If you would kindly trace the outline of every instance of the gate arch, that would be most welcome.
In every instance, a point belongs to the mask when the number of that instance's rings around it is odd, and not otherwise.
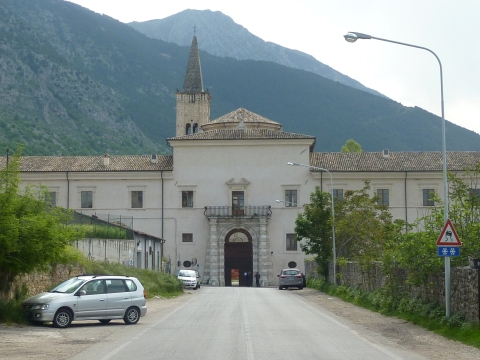
[[[253,266],[253,248],[252,237],[250,233],[244,229],[237,228],[229,231],[225,236],[224,261],[225,286],[232,286],[232,273],[239,273],[239,286],[251,286],[252,282]],[[248,281],[244,275],[245,271],[249,274]]]

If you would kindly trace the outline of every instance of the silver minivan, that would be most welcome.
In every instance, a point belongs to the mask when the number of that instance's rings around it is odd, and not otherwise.
[[[55,327],[64,328],[69,326],[73,320],[98,320],[105,325],[114,319],[123,319],[126,324],[136,324],[141,317],[145,316],[147,311],[146,302],[146,291],[138,279],[134,277],[111,275],[82,275],[65,281],[47,292],[41,293],[27,299],[22,303],[23,307],[27,311],[28,319],[37,322],[52,322]]]

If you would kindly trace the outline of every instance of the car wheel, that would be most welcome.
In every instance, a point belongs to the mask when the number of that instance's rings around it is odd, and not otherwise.
[[[66,309],[59,309],[56,313],[53,320],[53,326],[59,328],[64,328],[68,327],[71,323],[73,319],[73,316],[70,310]]]
[[[103,319],[98,321],[100,321],[100,323],[105,324],[106,324],[110,323],[111,319]]]
[[[300,285],[299,290],[302,290],[303,288],[303,286],[301,286]]]
[[[127,310],[124,317],[124,322],[128,325],[136,324],[139,320],[140,316],[140,312],[138,308],[134,307],[131,307],[127,309]]]
[[[279,290],[283,290],[283,287],[281,286],[279,286]]]

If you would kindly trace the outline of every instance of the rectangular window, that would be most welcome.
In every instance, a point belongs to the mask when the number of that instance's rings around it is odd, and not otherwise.
[[[334,189],[333,191],[333,195],[335,200],[339,200],[339,201],[343,200],[343,189]]]
[[[187,243],[187,242],[189,243],[193,242],[193,234],[191,233],[183,233],[182,236],[182,242]]]
[[[389,204],[389,189],[377,189],[377,194],[379,198],[378,197],[377,204],[380,205],[384,205],[388,206]]]
[[[193,207],[193,191],[182,191],[182,207]]]
[[[49,193],[45,195],[45,200],[47,204],[54,206],[56,206],[56,192],[49,192]]]
[[[232,215],[235,216],[243,216],[244,214],[244,201],[245,203],[244,191],[232,191]]]
[[[131,207],[134,208],[143,208],[143,191],[131,191]]]
[[[435,205],[434,201],[434,197],[435,193],[434,189],[423,189],[423,206],[433,206]]]
[[[81,208],[92,208],[93,206],[93,192],[91,191],[82,191],[81,194]]]
[[[297,251],[297,242],[295,238],[295,235],[297,234],[292,233],[294,234],[286,234],[286,251]]]
[[[285,190],[285,206],[288,207],[296,207],[297,205],[297,190]]]
[[[472,188],[470,190],[470,194],[472,198],[476,198],[479,199],[480,197],[480,189],[474,188],[476,189]]]

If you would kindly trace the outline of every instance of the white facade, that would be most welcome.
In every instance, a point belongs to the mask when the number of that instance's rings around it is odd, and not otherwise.
[[[163,256],[171,265],[171,273],[186,267],[197,268],[204,280],[215,286],[230,286],[234,275],[240,273],[240,285],[245,285],[244,271],[250,272],[250,282],[256,271],[260,273],[262,286],[278,285],[277,275],[284,268],[295,266],[304,271],[304,256],[299,246],[287,241],[288,234],[293,234],[297,216],[317,185],[325,192],[332,192],[330,175],[325,172],[298,166],[287,166],[290,161],[330,170],[333,178],[333,188],[336,192],[362,189],[366,180],[370,182],[372,195],[381,192],[387,195],[389,208],[394,218],[406,220],[410,222],[429,211],[431,204],[424,204],[425,190],[443,194],[443,183],[441,153],[366,153],[314,153],[315,137],[283,132],[280,124],[243,109],[239,109],[201,127],[200,132],[168,139],[174,155],[146,156],[25,157],[21,161],[21,185],[44,184],[55,196],[56,205],[76,210],[88,215],[111,215],[133,218],[133,229],[165,239]],[[449,171],[462,172],[480,162],[480,153],[448,153],[447,160]],[[297,196],[297,204],[275,202],[288,200],[286,193]],[[182,130],[185,126],[185,115],[176,120]],[[0,168],[5,166],[6,158],[0,158]],[[203,120],[194,120],[201,125]]]

